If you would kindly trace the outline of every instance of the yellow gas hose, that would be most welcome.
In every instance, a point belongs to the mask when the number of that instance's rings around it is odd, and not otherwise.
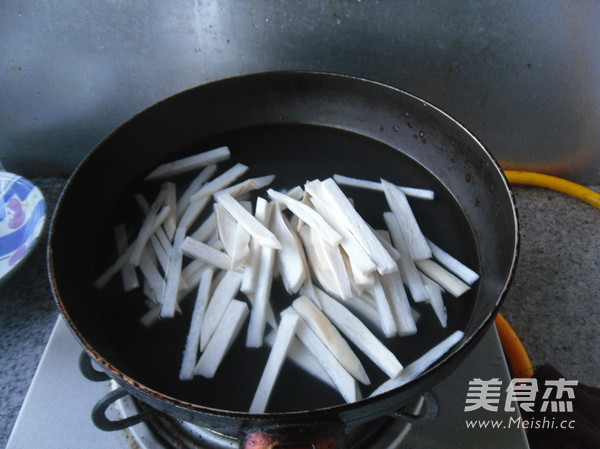
[[[557,177],[540,173],[524,171],[508,170],[505,173],[510,183],[515,184],[521,184],[541,187],[561,192],[572,196],[587,202],[595,207],[600,208],[600,193],[594,191],[579,184]]]
[[[521,184],[541,187],[561,192],[572,196],[587,202],[595,207],[600,208],[600,193],[594,191],[576,183],[557,177],[539,173],[524,171],[506,170],[505,173],[510,183],[515,184]],[[503,348],[509,364],[512,375],[517,378],[529,378],[533,376],[534,372],[532,363],[524,346],[516,333],[510,325],[502,315],[498,314],[495,322]]]

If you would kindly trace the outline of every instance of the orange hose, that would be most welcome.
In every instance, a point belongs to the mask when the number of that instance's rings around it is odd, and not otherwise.
[[[502,314],[498,314],[495,321],[501,343],[505,353],[513,377],[520,378],[533,378],[534,370],[532,363],[524,346],[516,333]]]

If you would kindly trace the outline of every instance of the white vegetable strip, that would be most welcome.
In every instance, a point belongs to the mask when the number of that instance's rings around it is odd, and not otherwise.
[[[363,285],[372,285],[371,276],[377,269],[377,265],[376,264],[358,242],[349,236],[349,238],[342,243],[342,247],[348,256],[352,273],[356,281]]]
[[[193,372],[204,377],[209,378],[213,377],[236,337],[237,337],[249,312],[248,307],[245,303],[234,299],[230,301],[214,333],[213,337],[208,344],[201,356]]]
[[[409,365],[407,365],[400,375],[383,383],[376,390],[371,393],[370,397],[378,395],[399,387],[415,379],[436,362],[462,339],[464,335],[463,331],[457,330],[452,334]]]
[[[399,265],[403,280],[407,285],[412,297],[415,302],[422,302],[428,300],[428,294],[424,286],[420,275],[413,260],[410,256],[409,250],[402,233],[396,215],[390,212],[385,212],[383,216],[395,247],[401,253],[401,258],[399,261]]]
[[[210,265],[206,261],[199,259],[194,259],[185,266],[182,271],[182,276],[185,280],[189,287],[191,279],[200,271]]]
[[[216,215],[213,211],[199,227],[190,236],[196,240],[200,241],[205,242],[213,235],[216,230]]]
[[[176,185],[172,182],[165,182],[163,185],[166,192],[165,199],[165,205],[170,208],[170,213],[163,224],[163,227],[168,238],[171,240],[173,239],[176,229],[177,225],[177,200]]]
[[[354,297],[344,301],[343,305],[348,307],[353,310],[358,314],[364,319],[369,321],[373,328],[381,329],[379,314],[375,306],[372,304],[359,298]]]
[[[389,302],[398,331],[398,335],[402,336],[415,334],[417,330],[416,324],[413,316],[406,292],[402,283],[401,273],[397,272],[381,276],[381,282]]]
[[[184,291],[188,289],[188,287],[187,283],[180,274],[179,284],[178,291],[180,292]],[[182,272],[181,268],[180,266],[180,269]]]
[[[160,306],[156,304],[149,308],[149,309],[145,314],[140,317],[139,322],[146,327],[150,327],[158,321],[160,317]]]
[[[383,192],[383,188],[382,183],[378,182],[354,178],[336,174],[332,177],[337,184]],[[402,192],[408,196],[411,196],[416,198],[432,200],[435,196],[434,191],[427,189],[415,188],[413,187],[397,186]]]
[[[195,170],[199,168],[225,160],[231,156],[228,148],[224,146],[171,162],[160,165],[144,178],[147,181],[161,179],[181,174],[186,172]]]
[[[213,274],[213,270],[209,268],[203,271],[196,297],[191,319],[190,326],[183,355],[182,363],[179,375],[180,380],[191,380],[193,377],[193,370],[197,362],[197,358],[200,342],[200,334],[204,316],[209,298]]]
[[[105,270],[99,278],[95,281],[94,286],[97,288],[102,288],[114,275],[120,271],[122,267],[130,261],[134,248],[134,243],[138,240],[136,239],[121,256],[118,257],[116,261]],[[155,222],[150,230],[152,234],[156,229],[159,226],[163,223],[156,221]],[[168,213],[168,207],[163,209]],[[145,246],[144,244],[142,247],[142,251]]]
[[[315,305],[320,309],[322,309],[322,306],[319,293],[312,281],[309,273],[307,273],[307,276],[304,282],[299,291],[301,295],[305,296],[312,300]]]
[[[241,205],[250,213],[252,214],[253,212],[252,202],[250,201],[248,201],[238,200]]]
[[[320,381],[334,388],[336,388],[332,381],[314,356],[297,337],[293,337],[288,350],[287,357],[299,367]],[[265,336],[265,342],[272,347],[274,343],[276,331],[272,331]]]
[[[133,266],[138,266],[141,258],[142,251],[150,237],[153,233],[153,229],[158,228],[156,218],[161,215],[163,223],[171,209],[168,206],[163,208],[159,216],[159,211],[163,204],[166,193],[165,189],[161,189],[155,200],[152,204],[150,210],[144,220],[135,241],[132,245],[133,247],[131,255],[130,262]]]
[[[343,238],[341,243],[342,247],[349,257],[353,273],[360,272],[364,277],[377,269],[376,264],[362,247],[349,229],[340,222],[339,217],[332,208],[328,207],[326,203],[322,201],[321,186],[320,181],[312,181],[307,184],[307,191],[312,192],[311,200],[316,210]]]
[[[247,263],[243,273],[243,279],[241,289],[241,291],[247,294],[253,294],[256,289],[256,285],[258,274],[260,268],[261,246],[255,239],[251,238],[249,245],[249,255]]]
[[[142,256],[140,264],[140,270],[145,280],[152,291],[155,301],[162,302],[165,282],[157,268],[150,251],[149,251],[147,247]]]
[[[323,239],[316,239],[316,244],[321,245],[321,253],[324,261],[327,265],[326,269],[330,272],[333,285],[332,291],[337,296],[343,299],[349,299],[352,295],[352,291],[351,282],[339,246],[335,246],[331,245]]]
[[[270,188],[267,192],[270,197],[274,200],[285,205],[289,210],[301,220],[312,228],[319,232],[326,241],[333,245],[337,245],[342,242],[342,237],[324,220],[322,216],[313,209],[302,202],[294,199],[280,192],[278,192]]]
[[[277,253],[279,265],[279,269],[283,283],[288,293],[297,293],[307,276],[307,269],[306,256],[299,238],[287,222],[279,207],[274,206],[271,227],[275,235],[282,244],[282,249]]]
[[[468,285],[435,262],[435,261],[429,259],[427,260],[419,260],[415,261],[417,267],[434,281],[440,284],[444,289],[455,297],[459,297],[471,288]]]
[[[146,280],[144,278],[142,286],[142,291],[145,298],[155,304],[159,303],[158,302],[155,297],[154,291],[151,288]]]
[[[359,294],[363,293],[367,289],[372,288],[374,282],[374,278],[375,272],[370,273],[366,273],[357,268],[356,264],[353,265],[350,258],[347,253],[343,253],[346,260],[347,270],[350,275],[351,282],[355,294]]]
[[[370,227],[358,213],[354,208],[349,200],[331,178],[329,178],[321,183],[324,202],[332,209],[336,211],[336,215],[341,222],[350,230],[356,239],[369,256],[377,265],[377,271],[382,274],[386,274],[398,270],[396,263],[380,242]]]
[[[261,250],[261,246],[257,240],[251,237],[249,248],[249,256],[247,265],[243,273],[243,277],[241,291],[245,293],[254,300],[254,294],[256,287],[260,266]],[[264,203],[261,202],[263,205],[255,210],[255,217],[260,223],[264,223],[267,219],[268,208],[264,207]]]
[[[221,241],[219,240],[218,233],[215,228],[215,231],[211,237],[206,241],[206,244],[219,251],[224,249]]]
[[[169,264],[167,273],[165,275],[165,287],[161,310],[160,318],[171,318],[174,316],[177,303],[179,289],[181,276],[182,260],[181,246],[185,236],[186,230],[182,228],[177,228],[174,238],[172,250],[169,256]]]
[[[180,197],[177,203],[177,220],[181,219],[185,211],[190,204],[190,200],[191,196],[199,190],[206,181],[216,173],[217,168],[216,164],[212,164],[207,166],[203,169],[200,172],[188,186]]]
[[[401,274],[403,282],[410,292],[414,302],[427,302],[429,299],[429,295],[426,290],[422,280],[417,269],[413,262],[406,260],[401,260],[399,265],[400,265]]]
[[[479,279],[479,274],[468,267],[428,239],[426,240],[432,251],[433,257],[450,271],[456,275],[469,285],[471,285]]]
[[[234,242],[232,251],[231,256],[231,269],[235,269],[245,264],[249,256],[250,250],[249,244],[251,239],[250,234],[241,226],[237,224],[234,238]]]
[[[134,267],[127,263],[120,269],[121,273],[124,291],[132,291],[140,286],[138,278]],[[113,229],[117,250],[119,256],[126,252],[129,245],[128,243],[125,225],[122,223],[116,226]]]
[[[211,181],[205,184],[195,193],[190,198],[190,202],[194,202],[206,197],[208,197],[230,185],[233,182],[245,173],[249,169],[246,165],[238,163],[233,166]]]
[[[168,268],[168,252],[164,248],[159,241],[158,237],[155,234],[151,236],[150,241],[153,251],[161,266],[161,267],[165,273]],[[169,252],[171,246],[169,244]]]
[[[262,224],[237,201],[229,194],[225,192],[214,196],[216,201],[222,205],[262,246],[277,249],[281,249],[281,244],[269,229]]]
[[[311,200],[311,197],[304,188],[302,197],[297,199],[297,201],[305,205],[310,209],[314,209],[314,206]],[[301,227],[306,225],[306,223],[300,219],[298,215],[294,214],[290,219],[290,223],[298,232]],[[280,203],[281,210],[283,211],[287,209],[287,205]]]
[[[299,319],[298,315],[288,314],[283,314],[271,351],[251,404],[249,410],[250,413],[264,413],[274,386],[286,357],[290,345],[295,334],[295,329]]]
[[[293,215],[289,220],[291,227],[297,231],[299,231],[301,227],[305,225],[296,215]],[[287,209],[288,208],[284,206],[286,205],[280,205],[282,211]]]
[[[304,196],[304,191],[301,186],[297,186],[285,192],[285,194],[292,198],[296,200],[301,200]]]
[[[178,223],[178,227],[188,230],[193,223],[203,211],[209,202],[209,198],[204,198],[189,205]]]
[[[414,322],[418,322],[421,316],[419,312],[415,309],[411,307],[411,310],[413,318],[416,321]]]
[[[355,276],[352,271],[352,267],[348,256],[346,252],[340,249],[341,256],[350,284],[351,295],[354,295],[363,291],[364,291],[363,287],[355,280]],[[359,275],[360,277],[360,272]],[[362,278],[365,279],[367,278]],[[347,299],[349,298],[344,298]]]
[[[395,322],[394,317],[384,289],[378,276],[376,277],[371,291],[376,304],[380,319],[381,329],[386,337],[390,338],[397,334],[398,330]]]
[[[298,231],[308,256],[307,261],[319,283],[328,291],[335,291],[337,287],[335,280],[326,262],[326,256],[323,252],[323,247],[320,242],[321,238],[320,234],[314,229],[308,226],[301,226]]]
[[[346,341],[336,328],[311,300],[305,296],[301,296],[292,303],[294,310],[302,317],[305,322],[347,371],[354,377],[362,383],[368,385],[370,382],[365,370],[360,361]]]
[[[432,281],[428,279],[424,279],[424,284],[427,291],[429,295],[429,301],[439,321],[443,328],[447,328],[447,312],[444,303],[442,295],[442,291],[439,285]]]
[[[170,253],[171,249],[172,246],[171,241],[167,236],[162,226],[161,226],[155,229],[155,231],[151,237],[155,237],[157,239],[165,253]]]
[[[380,182],[371,181],[362,179],[345,176],[344,175],[334,174],[333,177],[334,180],[337,184],[371,190],[376,191],[383,192],[383,188]]]
[[[376,302],[372,295],[372,292],[366,292],[356,298],[359,298],[360,300],[369,304],[375,308],[377,307]]]
[[[362,351],[383,371],[391,378],[396,377],[403,369],[402,365],[389,349],[354,315],[340,303],[328,295],[323,291],[321,298],[325,315],[332,321],[339,330]]]
[[[278,327],[277,321],[275,317],[275,315],[270,302],[268,302],[267,305],[266,309],[265,316],[266,323],[270,325],[272,329],[276,330]],[[253,305],[255,301],[255,294],[253,293],[248,293],[250,294],[246,294],[247,298],[251,305]]]
[[[275,175],[268,175],[260,177],[251,178],[241,182],[235,185],[223,189],[223,192],[228,193],[235,198],[239,197],[251,191],[258,190],[270,185],[275,178]]]
[[[156,216],[152,225],[150,229],[150,234],[157,234],[161,231],[163,223],[169,217],[171,210],[169,206],[164,206],[159,212]]]
[[[151,300],[154,304],[158,303],[154,292],[151,288],[146,280],[144,279],[142,287],[142,291],[147,300]]]
[[[256,287],[254,295],[254,303],[251,311],[246,342],[246,346],[255,348],[262,346],[266,321],[266,315],[268,307],[272,285],[274,264],[276,255],[274,249],[263,245],[260,249],[259,269],[257,275]],[[263,226],[269,226],[271,216],[270,205],[262,198],[258,198],[256,204],[257,215],[264,216]]]
[[[239,291],[242,276],[241,273],[234,271],[227,271],[215,288],[212,294],[204,317],[204,321],[201,332],[200,347],[202,351],[206,348],[218,325],[226,311],[228,305]]]
[[[432,256],[431,251],[421,231],[417,221],[407,200],[405,194],[394,185],[382,179],[381,181],[383,186],[386,199],[391,210],[398,220],[400,227],[408,246],[413,259],[426,259]]]
[[[350,375],[317,336],[301,318],[297,325],[296,334],[305,346],[317,359],[334,384],[337,390],[348,403],[356,402],[359,398],[359,392],[357,383],[354,377]],[[287,309],[284,313],[295,313],[297,312]]]
[[[221,204],[217,203],[214,206],[216,218],[216,222],[219,238],[222,243],[226,253],[231,257],[235,243],[235,239],[238,223],[225,209]]]
[[[143,214],[146,215],[148,214],[150,210],[150,206],[146,199],[145,199],[143,195],[139,194],[134,194],[134,199],[136,203],[140,209]]]
[[[400,252],[396,250],[393,246],[391,242],[391,237],[389,231],[383,230],[373,230],[373,231],[380,242],[393,259],[397,262],[401,257]]]
[[[180,298],[178,301],[184,297],[188,294],[199,285],[203,272],[208,269],[212,269],[214,268],[205,264],[202,267],[192,273],[184,277],[185,273],[185,268],[182,272],[182,279],[184,279],[188,287],[184,292],[180,292]]]
[[[157,303],[150,298],[147,297],[144,302],[144,305],[151,309],[155,309],[159,311],[160,311],[160,304]],[[178,304],[176,307],[176,313],[180,314],[182,313],[181,309]]]
[[[186,237],[181,247],[181,251],[187,256],[202,260],[218,268],[228,270],[231,265],[231,258],[223,252],[217,250],[206,244],[196,240],[191,237]]]

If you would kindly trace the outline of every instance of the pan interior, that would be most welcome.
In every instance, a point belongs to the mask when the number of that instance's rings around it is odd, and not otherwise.
[[[383,178],[400,185],[433,189],[437,195],[434,201],[409,199],[425,235],[475,270],[479,269],[478,253],[473,232],[466,215],[452,195],[432,173],[397,150],[378,141],[349,131],[324,126],[287,124],[258,126],[220,134],[171,154],[165,160],[172,160],[222,145],[228,145],[232,154],[231,161],[221,164],[221,169],[238,162],[250,166],[247,177],[275,174],[274,189],[290,188],[312,179],[324,179],[336,173],[376,181]],[[222,410],[247,411],[269,353],[267,348],[249,349],[244,347],[246,325],[213,379],[196,378],[187,382],[179,382],[178,375],[195,295],[189,295],[181,304],[182,314],[171,320],[162,320],[150,328],[144,328],[138,321],[146,310],[142,293],[138,291],[123,293],[120,279],[117,275],[104,289],[91,292],[99,327],[94,346],[116,368],[147,387],[179,400]],[[393,351],[405,366],[456,329],[465,329],[473,311],[478,289],[477,285],[459,299],[444,295],[449,318],[447,329],[442,328],[429,305],[411,303],[420,316],[418,323],[419,332],[413,336],[385,339],[379,331],[374,331]],[[333,390],[310,377],[291,363],[286,362],[271,399],[269,411],[286,412],[306,410],[342,404],[342,398]],[[97,274],[101,273],[114,257],[113,226],[120,222],[139,227],[141,215],[131,196],[142,192],[150,201],[160,185],[137,180],[114,207],[98,245],[94,261]],[[345,187],[346,194],[353,199],[357,210],[376,229],[384,228],[382,213],[388,209],[382,193]],[[361,386],[364,397],[386,379],[385,375],[356,349],[371,379],[371,386]],[[293,300],[278,281],[274,281],[272,300],[276,315]],[[185,186],[192,176],[182,175],[174,180],[179,185]],[[237,299],[245,299],[241,292]]]

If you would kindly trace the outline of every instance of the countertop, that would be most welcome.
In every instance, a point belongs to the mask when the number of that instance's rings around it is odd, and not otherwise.
[[[514,190],[519,213],[521,234],[520,255],[515,277],[502,308],[502,312],[522,339],[535,365],[551,363],[568,379],[575,379],[584,384],[600,386],[600,342],[598,330],[600,323],[600,211],[585,203],[562,194],[539,188],[516,186]],[[42,240],[22,268],[0,288],[0,438],[0,447],[5,445],[31,381],[57,316],[57,312],[46,275],[45,255],[46,231]],[[64,181],[60,178],[33,179],[46,196],[49,212],[53,209]]]

